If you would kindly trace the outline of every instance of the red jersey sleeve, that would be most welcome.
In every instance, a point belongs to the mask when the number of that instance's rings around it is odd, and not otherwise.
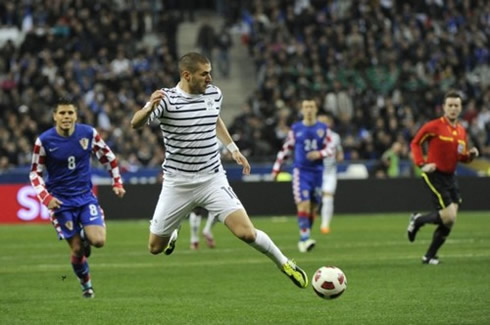
[[[123,187],[122,180],[119,170],[116,157],[109,147],[94,128],[93,133],[92,150],[98,159],[101,164],[105,165],[109,172],[112,178],[112,183],[113,187]]]
[[[31,169],[29,175],[31,183],[36,192],[37,196],[42,203],[47,206],[53,197],[51,195],[47,190],[43,177],[43,172],[45,168],[46,153],[41,141],[38,137],[35,142],[32,158]]]
[[[425,160],[422,148],[423,143],[430,138],[436,135],[436,124],[432,121],[423,125],[416,134],[414,138],[412,139],[410,147],[411,147],[412,158],[414,162],[417,166],[422,166],[425,162]]]

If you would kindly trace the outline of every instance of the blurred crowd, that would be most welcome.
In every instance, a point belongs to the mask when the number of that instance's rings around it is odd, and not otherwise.
[[[178,8],[164,8],[161,1],[137,1],[56,0],[10,1],[0,3],[0,170],[15,166],[29,165],[33,143],[37,135],[53,125],[52,110],[58,98],[67,97],[74,100],[79,110],[79,121],[96,126],[103,137],[117,154],[123,169],[132,169],[148,165],[157,166],[164,160],[160,136],[157,127],[144,129],[140,134],[130,131],[129,121],[134,111],[142,107],[153,90],[174,85],[179,76],[176,64],[177,54],[177,27],[182,18]]]
[[[254,61],[257,75],[257,86],[233,123],[229,126],[234,139],[251,160],[272,161],[285,138],[292,122],[298,119],[299,100],[306,96],[315,96],[322,110],[335,117],[335,129],[341,136],[347,160],[376,159],[382,162],[392,148],[401,159],[407,158],[409,141],[422,122],[441,114],[441,96],[450,88],[460,89],[465,97],[463,120],[469,131],[472,142],[486,155],[490,155],[490,71],[489,64],[490,2],[483,0],[416,0],[412,1],[370,0],[304,0],[240,1],[229,2],[216,0],[203,3],[220,11],[240,27],[242,39]],[[177,31],[180,21],[194,19],[192,8],[198,8],[200,1],[126,0],[7,0],[0,3],[0,171],[12,167],[29,165],[33,143],[37,135],[52,125],[52,109],[58,97],[72,97],[79,108],[79,121],[94,125],[117,154],[123,170],[134,170],[142,166],[159,166],[164,158],[158,125],[138,132],[130,131],[129,121],[135,110],[140,108],[154,89],[173,86],[179,78],[176,61],[178,57]],[[231,46],[231,40],[224,40],[227,48]],[[220,72],[226,76],[226,65]]]
[[[468,128],[471,142],[486,156],[490,156],[490,70],[489,66],[490,2],[482,0],[457,0],[379,1],[363,0],[327,1],[304,0],[300,1],[255,1],[244,17],[247,32],[242,39],[248,46],[256,67],[258,87],[231,128],[234,138],[250,156],[259,156],[269,159],[278,151],[287,134],[291,122],[298,119],[299,100],[313,95],[321,109],[336,118],[335,129],[341,136],[346,160],[380,160],[380,165],[372,172],[381,175],[389,169],[389,161],[383,160],[395,152],[400,159],[409,159],[409,142],[422,123],[442,114],[441,107],[442,97],[446,91],[453,88],[461,90],[464,96],[463,124]]]

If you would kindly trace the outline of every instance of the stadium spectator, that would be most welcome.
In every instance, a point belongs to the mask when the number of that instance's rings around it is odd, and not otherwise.
[[[197,37],[196,42],[196,46],[200,51],[203,55],[209,58],[211,62],[214,62],[214,58],[213,53],[216,46],[217,36],[215,31],[211,23],[209,18],[206,19],[199,28]]]
[[[130,3],[123,1],[109,1],[94,5],[94,2],[72,1],[55,2],[45,1],[22,2],[18,1],[8,1],[0,5],[0,34],[5,36],[5,42],[0,35],[0,128],[5,136],[0,138],[0,155],[3,159],[1,170],[29,165],[22,148],[25,141],[32,147],[36,135],[51,127],[50,109],[60,97],[72,96],[78,109],[79,121],[95,126],[118,153],[122,165],[143,166],[135,163],[133,153],[139,148],[141,139],[121,131],[125,126],[129,128],[128,116],[145,102],[145,94],[162,85],[173,85],[179,74],[170,62],[177,58],[175,36],[179,22],[172,19],[172,30],[162,32],[157,46],[141,37],[146,33],[159,32],[161,15],[149,15],[148,1]],[[157,167],[161,162],[161,153],[156,145],[149,154],[157,159],[143,159],[146,166]],[[23,32],[23,8],[31,12],[32,26]],[[167,9],[166,14],[175,18],[175,12]],[[158,126],[150,132],[158,138]],[[101,29],[108,36],[102,39]],[[21,141],[7,141],[15,137]]]
[[[231,34],[229,30],[229,26],[224,24],[216,35],[216,47],[218,51],[217,60],[217,66],[220,73],[222,77],[229,78],[231,71],[231,66],[229,50],[233,45]]]
[[[346,159],[380,159],[383,153],[399,138],[406,144],[412,138],[416,129],[426,121],[438,115],[441,109],[438,103],[449,87],[460,87],[468,97],[474,98],[477,116],[490,104],[487,94],[490,90],[488,49],[489,7],[484,1],[425,2],[419,1],[412,3],[351,1],[347,0],[340,3],[317,1],[254,3],[246,20],[251,29],[249,44],[251,54],[256,64],[259,86],[250,99],[253,114],[265,121],[263,129],[275,128],[279,121],[275,104],[278,97],[285,101],[292,115],[296,115],[297,100],[306,89],[312,89],[323,110],[332,112],[338,121],[337,127],[346,148]],[[488,131],[470,139],[480,148],[488,148]],[[280,140],[263,137],[271,144],[272,151],[280,149]],[[403,152],[401,158],[408,158],[407,152]],[[377,122],[380,118],[384,121],[382,126]]]
[[[346,100],[339,108],[348,112],[345,121],[336,116],[337,127],[345,149],[345,159],[378,159],[400,135],[408,143],[418,127],[426,121],[439,115],[441,98],[449,87],[460,88],[468,98],[474,99],[477,116],[484,115],[490,104],[489,7],[487,2],[479,0],[455,1],[378,2],[345,0],[341,1],[234,1],[230,3],[231,17],[243,17],[244,44],[248,44],[257,72],[258,86],[247,103],[251,108],[251,116],[236,132],[230,127],[233,137],[242,135],[241,131],[251,129],[260,140],[258,150],[242,150],[253,160],[272,161],[283,141],[271,132],[279,125],[284,128],[278,110],[289,109],[288,128],[297,116],[298,98],[311,88],[322,108],[330,107],[327,103],[328,94],[341,90]],[[11,139],[15,132],[38,134],[52,125],[48,113],[58,98],[69,94],[75,96],[80,120],[98,128],[111,126],[107,133],[115,141],[113,147],[118,153],[121,163],[129,159],[141,140],[121,131],[133,111],[142,105],[153,89],[174,84],[180,76],[173,63],[178,57],[177,33],[180,22],[178,10],[183,8],[184,2],[158,0],[126,1],[17,1],[7,0],[0,3],[0,128],[5,129]],[[485,157],[490,154],[490,125],[486,122],[469,129],[470,139]],[[399,128],[382,132],[374,129],[374,123],[380,115],[388,128],[390,116],[385,115],[385,106],[391,98]],[[131,65],[127,74],[117,75],[112,72],[111,65],[120,49]],[[8,123],[11,114],[21,116],[20,106],[25,106],[33,121],[28,131],[26,127]],[[105,101],[110,98],[115,106],[109,112],[90,102],[95,91]],[[0,154],[3,158],[11,145],[0,139]],[[3,164],[2,170],[18,166],[15,160]],[[211,2],[199,4],[196,8],[212,8]],[[152,134],[159,135],[159,127],[152,127]],[[32,146],[35,138],[26,137]],[[21,150],[15,142],[14,151]]]

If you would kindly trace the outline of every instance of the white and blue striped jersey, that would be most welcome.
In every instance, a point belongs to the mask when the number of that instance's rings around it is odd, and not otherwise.
[[[221,107],[223,98],[221,90],[213,85],[208,85],[204,94],[188,94],[178,86],[171,88],[162,88],[165,96],[149,117],[148,123],[158,119],[163,136],[166,153],[162,167],[165,175],[195,174],[206,174],[219,172],[221,165],[219,145],[216,133],[216,125]]]

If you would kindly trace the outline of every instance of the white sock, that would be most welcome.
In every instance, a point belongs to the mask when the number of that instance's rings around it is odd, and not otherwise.
[[[199,231],[201,220],[201,216],[193,212],[191,212],[189,216],[190,230],[190,239],[191,243],[199,242]]]
[[[272,260],[280,267],[288,261],[288,258],[284,255],[267,234],[260,230],[256,229],[256,237],[255,242],[249,244],[253,247],[270,258]]]
[[[322,200],[321,219],[322,217],[321,227],[329,227],[332,218],[334,206],[334,200],[333,196],[323,196]]]
[[[208,234],[212,236],[212,234],[211,230],[212,226],[216,223],[217,219],[216,220],[216,215],[209,213],[208,212],[208,217],[204,228],[203,229],[203,233]]]

